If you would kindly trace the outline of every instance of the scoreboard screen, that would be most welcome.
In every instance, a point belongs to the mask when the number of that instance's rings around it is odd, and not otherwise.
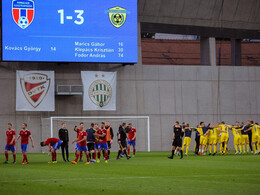
[[[4,0],[2,3],[2,61],[28,61],[61,62],[88,62],[121,63],[137,63],[138,59],[137,46],[137,0],[55,0]]]

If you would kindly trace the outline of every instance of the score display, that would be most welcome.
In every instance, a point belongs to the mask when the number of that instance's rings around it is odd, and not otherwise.
[[[73,1],[69,0],[8,0],[2,1],[2,61],[34,61],[57,62],[88,62],[121,63],[137,63],[138,59],[137,44],[137,0],[126,1],[118,0],[77,0]]]

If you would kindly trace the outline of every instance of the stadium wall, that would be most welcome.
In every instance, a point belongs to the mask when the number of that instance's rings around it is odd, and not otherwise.
[[[0,142],[1,152],[4,152],[5,138],[5,132],[8,122],[12,122],[16,130],[20,129],[23,122],[27,122],[29,128],[33,133],[36,147],[33,149],[29,146],[29,152],[42,152],[39,143],[43,138],[42,131],[42,118],[47,118],[51,116],[119,116],[125,115],[150,116],[151,138],[151,151],[164,151],[170,149],[172,134],[172,124],[177,120],[181,122],[185,121],[195,127],[201,121],[210,122],[225,121],[230,124],[234,124],[236,120],[241,121],[251,119],[260,122],[260,67],[236,67],[190,66],[167,66],[147,65],[143,66],[140,64],[133,66],[101,65],[69,64],[35,63],[3,63],[0,67],[0,91],[1,95],[0,102]],[[55,85],[60,84],[81,84],[80,71],[87,70],[118,71],[117,99],[117,111],[101,112],[84,112],[82,104],[82,96],[56,96],[55,101],[56,107],[55,112],[16,112],[15,108],[16,96],[16,70],[55,70]],[[229,147],[233,149],[233,137],[230,132],[230,138]],[[144,144],[139,140],[144,140],[145,133],[139,138],[138,144]],[[117,146],[113,145],[113,150],[117,150]],[[137,131],[143,131],[147,129],[137,129]],[[20,145],[16,150],[20,153]],[[192,137],[192,147],[195,141]],[[70,129],[73,137],[74,132]]]

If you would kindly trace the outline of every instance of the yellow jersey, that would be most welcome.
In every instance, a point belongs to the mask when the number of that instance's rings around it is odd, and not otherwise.
[[[219,127],[215,128],[209,130],[210,133],[210,137],[215,137],[216,136],[217,138],[218,134],[218,131],[219,133],[218,128]]]
[[[225,131],[221,133],[224,133],[228,134],[229,127],[225,125],[220,125],[219,128],[223,131]]]
[[[260,126],[253,124],[251,129],[252,133],[252,136],[259,136],[259,130]]]
[[[232,132],[235,138],[235,136],[240,136],[241,132],[241,129],[234,127],[232,127]]]

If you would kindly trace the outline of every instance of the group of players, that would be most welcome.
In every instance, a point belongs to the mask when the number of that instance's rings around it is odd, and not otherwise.
[[[92,123],[89,129],[85,130],[83,121],[80,123],[79,127],[75,126],[73,131],[77,132],[77,138],[71,143],[76,143],[75,154],[75,160],[70,163],[77,164],[78,160],[82,161],[83,152],[85,153],[87,160],[86,164],[95,163],[95,162],[99,163],[101,158],[101,151],[107,164],[110,157],[110,151],[113,140],[114,135],[113,130],[108,121],[100,123],[100,128],[97,123]],[[6,132],[7,139],[7,143],[5,147],[5,160],[4,164],[8,164],[8,151],[11,151],[13,155],[13,164],[16,164],[16,159],[15,144],[21,136],[21,147],[23,155],[23,160],[21,164],[28,164],[27,152],[27,148],[30,138],[33,148],[34,146],[33,139],[31,133],[27,128],[27,124],[23,122],[22,129],[17,138],[15,138],[16,132],[12,128],[12,124],[8,122],[8,129]],[[119,160],[124,154],[128,160],[130,158],[130,147],[133,146],[133,157],[135,156],[136,136],[136,130],[130,122],[128,125],[124,122],[119,128],[117,135],[119,148],[117,158],[115,159]],[[61,147],[68,144],[68,133],[67,135],[67,139],[49,138],[39,144],[43,147],[48,146],[50,151],[52,155],[52,160],[48,163],[57,163],[57,156],[56,152]],[[62,127],[59,132],[69,132],[66,128],[66,123],[62,122]],[[67,153],[67,159],[63,161],[69,161]],[[97,153],[97,159],[95,158]]]
[[[217,150],[217,146],[219,143],[219,153],[223,155],[229,151],[227,147],[229,139],[229,130],[233,133],[234,138],[234,142],[235,154],[248,154],[250,149],[252,153],[256,154],[260,154],[260,127],[258,123],[253,123],[255,122],[251,120],[247,120],[247,124],[236,122],[236,125],[229,125],[224,122],[219,123],[215,124],[209,124],[206,126],[204,122],[200,122],[200,124],[196,128],[190,127],[190,125],[182,122],[182,127],[177,120],[173,127],[172,150],[172,154],[168,158],[172,159],[176,153],[180,152],[181,156],[181,159],[183,159],[183,151],[186,146],[186,151],[185,155],[189,156],[188,155],[189,148],[191,143],[191,137],[192,131],[195,131],[195,143],[194,153],[198,155],[206,155],[207,149],[209,150],[209,155],[216,155],[218,151]],[[184,136],[183,145],[182,143],[182,139]],[[211,150],[213,146],[213,151]]]

